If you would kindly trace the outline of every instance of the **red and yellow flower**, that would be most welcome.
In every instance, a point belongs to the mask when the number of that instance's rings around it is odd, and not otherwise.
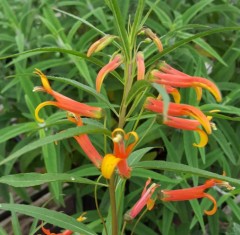
[[[101,69],[98,73],[96,80],[96,88],[97,92],[100,92],[103,81],[107,74],[115,70],[123,62],[123,58],[121,54],[116,54],[113,59]]]
[[[72,235],[73,233],[74,232],[70,230],[66,230],[60,233],[55,234],[57,233],[51,233],[51,231],[50,230],[43,227],[42,226],[42,230],[45,235]]]
[[[159,84],[164,85],[181,88],[191,87],[195,88],[197,96],[197,99],[200,100],[202,95],[202,88],[204,88],[211,92],[218,102],[222,101],[222,97],[220,92],[217,86],[211,81],[205,78],[195,76],[191,76],[183,73],[175,69],[163,61],[159,67],[160,71],[158,70],[152,70],[151,73],[150,79],[151,81]]]
[[[143,34],[149,37],[154,43],[158,49],[159,52],[162,52],[163,50],[163,46],[161,41],[158,37],[151,29],[147,28],[143,28],[140,32],[139,34]]]
[[[179,104],[171,102],[170,101],[168,108],[168,113],[167,120],[163,120],[163,123],[168,126],[180,129],[187,130],[192,130],[197,132],[200,136],[200,141],[198,144],[194,144],[194,146],[198,147],[202,147],[206,145],[208,141],[208,137],[207,134],[211,134],[212,132],[211,125],[209,120],[207,116],[206,116],[197,108],[190,105],[184,104]],[[146,102],[145,105],[145,109],[154,112],[161,114],[163,113],[164,106],[164,102],[161,100],[150,97],[148,97]],[[178,118],[182,116],[188,116],[194,118],[195,120],[188,119],[184,118]],[[205,130],[199,129],[201,125]]]
[[[137,80],[143,80],[145,75],[145,69],[144,56],[143,52],[139,51],[136,56],[137,72]]]
[[[102,167],[101,166],[102,161],[102,157],[93,145],[87,134],[80,134],[82,135],[74,136],[74,137],[91,162],[98,168]],[[68,120],[74,123],[78,126],[83,126],[83,121],[82,123],[81,117],[73,114],[74,116],[75,117],[70,117],[72,116],[68,115]]]
[[[134,219],[142,210],[146,205],[147,207],[148,210],[152,210],[154,206],[156,200],[151,198],[157,187],[159,187],[159,185],[154,183],[147,189],[147,186],[151,183],[151,179],[149,178],[146,182],[145,186],[143,190],[140,198],[135,204],[129,211],[125,213],[124,218],[126,221],[130,221]]]
[[[41,228],[44,234],[47,235],[72,235],[73,233],[73,231],[69,230],[65,230],[62,232],[57,234],[53,233],[52,234],[50,230],[45,228],[42,226]],[[87,219],[84,215],[87,213],[85,212],[83,212],[77,219],[78,222],[82,222]]]
[[[35,116],[37,121],[40,122],[44,122],[44,120],[43,119],[39,117],[39,111],[45,106],[51,105],[56,106],[61,109],[71,112],[77,115],[94,118],[101,118],[102,116],[102,109],[98,107],[89,106],[89,105],[82,103],[76,101],[57,92],[52,89],[47,78],[39,69],[35,69],[35,74],[39,75],[41,79],[43,87],[36,87],[35,86],[34,91],[41,91],[46,92],[52,96],[56,101],[47,101],[40,104],[39,104],[35,110]]]
[[[101,51],[103,49],[108,45],[116,38],[117,38],[117,36],[111,35],[105,35],[105,36],[93,43],[90,47],[87,52],[87,57],[89,57],[94,53]]]
[[[217,210],[217,205],[216,201],[214,197],[207,193],[205,193],[206,190],[213,187],[214,186],[221,186],[226,188],[229,190],[234,190],[235,188],[231,186],[228,182],[220,180],[215,179],[211,179],[209,180],[208,180],[202,185],[190,188],[174,190],[162,190],[161,189],[159,198],[163,201],[181,201],[197,199],[202,198],[207,198],[213,202],[213,209],[208,211],[204,209],[204,213],[208,215],[214,215]]]
[[[102,174],[106,179],[110,179],[116,167],[118,168],[119,173],[122,177],[129,178],[131,173],[131,168],[128,166],[127,159],[130,154],[137,143],[139,138],[138,137],[137,133],[133,131],[126,134],[123,129],[119,128],[116,128],[112,133],[112,139],[114,146],[114,150],[112,154],[108,154],[104,156],[101,167]],[[133,137],[134,141],[129,143],[131,137]]]

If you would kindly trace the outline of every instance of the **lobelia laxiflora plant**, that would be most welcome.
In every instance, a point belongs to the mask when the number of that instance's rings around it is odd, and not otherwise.
[[[140,139],[137,129],[139,122],[139,118],[136,119],[135,126],[129,131],[125,130],[130,113],[134,111],[138,112],[140,106],[141,111],[139,115],[149,114],[149,112],[158,116],[162,117],[162,124],[169,127],[185,131],[195,131],[199,136],[199,140],[193,143],[194,147],[199,148],[205,147],[208,143],[208,137],[212,132],[214,124],[211,123],[211,118],[202,112],[199,107],[188,104],[181,103],[181,89],[195,89],[196,93],[196,100],[200,102],[202,95],[202,89],[205,89],[213,95],[217,102],[221,102],[222,97],[218,88],[213,82],[206,78],[188,75],[172,67],[164,61],[160,61],[145,68],[144,50],[140,50],[140,46],[145,41],[152,41],[159,54],[164,51],[162,43],[158,36],[151,29],[142,27],[139,22],[134,22],[129,32],[121,28],[118,29],[119,35],[106,35],[92,44],[86,54],[89,57],[102,50],[107,46],[113,43],[118,46],[118,50],[112,55],[110,61],[100,69],[95,80],[96,88],[96,93],[101,93],[104,80],[110,73],[120,71],[123,73],[123,92],[120,107],[118,111],[118,124],[111,131],[112,150],[101,154],[99,149],[93,143],[87,134],[82,134],[74,136],[74,138],[90,161],[99,170],[99,174],[107,180],[110,200],[109,206],[111,213],[111,231],[108,231],[104,225],[106,233],[117,235],[122,225],[122,235],[127,225],[127,224],[133,221],[140,213],[145,206],[147,210],[153,210],[156,203],[161,202],[182,201],[203,198],[209,199],[213,204],[213,209],[209,210],[203,210],[206,215],[213,215],[217,210],[217,205],[216,200],[211,194],[204,192],[210,188],[223,187],[229,190],[235,189],[224,181],[214,178],[207,180],[204,184],[190,188],[177,189],[173,190],[161,188],[160,183],[151,183],[151,179],[146,175],[147,180],[140,197],[129,210],[121,214],[117,207],[116,198],[116,183],[118,180],[131,181],[131,176],[134,169],[129,163],[129,157],[137,146]],[[42,86],[33,88],[35,92],[43,92],[47,93],[53,97],[55,101],[47,101],[39,104],[35,111],[35,117],[38,122],[43,123],[43,119],[39,117],[39,112],[44,106],[52,105],[66,111],[67,120],[79,127],[84,126],[83,117],[93,119],[101,119],[104,115],[103,108],[86,104],[63,95],[52,89],[47,77],[39,69],[35,69],[35,74],[39,75],[42,82]],[[146,94],[137,99],[132,102],[128,102],[133,86],[141,81],[145,82]],[[156,84],[162,88],[173,99],[167,103],[164,99],[162,94],[153,95],[157,93],[151,88]],[[69,235],[73,233],[70,229],[58,234]],[[42,230],[47,235],[54,234],[43,227]],[[119,224],[119,217],[123,218],[124,222]],[[139,37],[144,37],[144,41],[139,42]],[[103,218],[101,223],[105,223],[106,218]]]

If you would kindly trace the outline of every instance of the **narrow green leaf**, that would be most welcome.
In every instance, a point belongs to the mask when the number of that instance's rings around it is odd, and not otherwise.
[[[232,114],[236,116],[236,115],[240,116],[240,108],[228,105],[229,106],[225,106],[224,104],[204,104],[206,105],[202,105],[201,108],[202,111],[206,111],[210,112],[212,110],[217,110],[221,111],[219,113],[223,113]],[[212,113],[212,116],[218,115],[218,113],[215,113],[217,114]]]
[[[109,3],[110,8],[112,11],[115,21],[115,25],[117,29],[119,36],[121,40],[123,49],[126,57],[127,58],[129,59],[130,53],[128,37],[127,32],[125,28],[125,25],[122,18],[119,6],[117,0],[110,0]]]
[[[0,60],[4,60],[4,59],[16,57],[18,56],[24,56],[19,58],[13,61],[16,62],[17,62],[30,56],[26,56],[25,54],[36,55],[45,52],[57,52],[64,53],[77,56],[78,57],[82,58],[91,62],[101,67],[101,66],[105,65],[101,61],[95,58],[91,57],[87,57],[86,54],[73,50],[64,48],[49,47],[46,47],[42,48],[37,48],[19,53],[14,54],[6,56],[0,57]]]
[[[165,134],[161,129],[160,127],[158,131],[160,133],[162,140],[163,141],[165,146],[167,150],[168,159],[171,161],[175,162],[179,162],[180,161],[180,157],[179,157],[177,152],[175,148],[174,149],[174,144],[170,142]]]
[[[173,222],[173,217],[174,213],[165,206],[163,208],[163,213],[164,217],[163,215],[162,230],[162,234],[167,235],[169,234],[171,226]]]
[[[165,49],[160,53],[153,56],[146,62],[146,67],[147,67],[158,61],[160,58],[169,53],[173,51],[181,46],[186,44],[189,42],[193,41],[194,39],[204,37],[212,34],[219,33],[223,32],[228,31],[240,30],[240,27],[219,27],[221,28],[216,28],[199,33],[186,39],[184,39]]]
[[[39,128],[37,124],[38,123],[32,122],[28,122],[30,123],[22,123],[16,124],[12,126],[8,126],[0,130],[0,134],[1,138],[0,139],[0,143],[2,143],[10,139],[19,135],[33,130]]]
[[[206,178],[212,178],[221,180],[229,182],[234,184],[240,186],[240,180],[231,178],[211,172],[204,170],[196,168],[186,165],[178,163],[168,162],[156,160],[152,161],[144,161],[133,165],[133,167],[139,167],[143,168],[161,170],[168,171],[172,171],[182,173],[186,173],[188,174],[200,176]]]
[[[151,147],[148,147],[144,148],[137,150],[130,154],[129,158],[128,159],[128,163],[131,167],[134,163],[135,164],[140,161],[143,156],[153,148]]]
[[[147,3],[152,9],[155,13],[160,21],[162,25],[168,29],[170,29],[173,23],[171,19],[166,12],[159,7],[156,7],[156,3],[151,2],[153,1],[148,0]]]
[[[71,230],[75,232],[78,232],[85,235],[96,235],[96,233],[92,231],[92,230],[82,223],[79,222],[75,219],[67,215],[60,212],[56,212],[51,210],[28,205],[12,204],[3,203],[1,204],[0,205],[0,209],[2,210],[6,210],[23,214],[45,221],[51,224],[53,224],[62,228]]]
[[[163,120],[167,120],[168,107],[169,105],[170,100],[169,96],[166,91],[164,87],[159,84],[155,83],[152,84],[152,85],[159,93],[159,94],[162,98],[164,103],[163,114]]]
[[[3,229],[1,225],[0,227],[0,234],[3,235],[8,235],[6,231],[6,230]]]
[[[214,0],[202,0],[200,1],[195,4],[194,4],[184,12],[182,16],[183,24],[184,25],[188,24],[196,14],[200,11],[206,6],[212,2]]]
[[[69,16],[80,21],[85,24],[99,33],[104,36],[105,35],[106,35],[104,32],[97,28],[92,24],[88,21],[80,17],[74,15],[65,11],[59,9],[53,8],[55,11],[61,12],[61,13]]]
[[[215,131],[212,134],[212,135],[218,143],[222,149],[222,150],[225,154],[228,159],[235,165],[236,163],[236,159],[232,151],[232,149],[229,142],[228,141],[224,135],[224,133],[222,132],[223,131],[219,129]]]
[[[97,185],[106,186],[105,184],[98,183],[89,179],[80,177],[73,173],[43,173],[45,174],[37,173],[18,173],[20,174],[9,175],[0,177],[0,183],[6,184],[15,187],[30,187],[44,184],[45,183],[55,182],[59,181],[76,183],[89,184]]]
[[[54,80],[58,81],[63,82],[70,85],[75,86],[75,87],[84,91],[87,92],[103,102],[114,112],[117,117],[118,115],[118,114],[111,103],[107,100],[105,96],[99,93],[94,89],[77,81],[71,79],[60,77],[48,76],[48,78]]]
[[[14,235],[22,235],[21,230],[21,228],[19,220],[17,215],[16,212],[12,211],[11,214],[11,218],[12,224]],[[13,199],[13,195],[11,193],[10,195],[10,203],[14,203]]]
[[[52,143],[48,143],[50,144],[43,145],[42,148],[42,154],[44,161],[45,166],[48,173],[56,173],[60,172],[60,168],[59,159],[60,159],[57,155],[56,148],[60,147],[58,146],[53,146],[56,144]],[[62,188],[60,182],[53,182],[50,184],[50,188],[53,195],[57,202],[58,201],[63,201],[63,199]],[[42,139],[46,137],[47,133],[48,132],[44,130],[46,129],[41,129],[37,132],[39,132],[39,136],[41,140]]]
[[[227,203],[231,209],[233,213],[237,218],[238,221],[240,221],[240,209],[238,203],[236,203],[236,201],[229,197],[226,201],[227,201]]]
[[[197,148],[193,146],[193,143],[196,142],[193,137],[193,133],[189,131],[184,131],[183,134],[184,144],[184,148],[187,161],[188,165],[194,167],[198,168],[198,152]],[[194,185],[197,185],[198,179],[196,176],[193,176]]]
[[[8,16],[9,21],[14,25],[15,29],[19,28],[19,23],[15,13],[13,12],[13,8],[11,7],[9,2],[7,0],[3,0],[1,1],[0,2],[1,6],[2,5],[5,15]]]
[[[194,42],[198,45],[204,50],[215,58],[223,65],[227,67],[229,66],[227,64],[217,52],[214,48],[201,38],[196,38],[198,39],[194,39],[193,42]],[[180,32],[177,34],[182,38],[188,38],[192,36],[193,36],[193,34]]]
[[[39,140],[32,142],[20,149],[15,152],[0,162],[0,165],[6,164],[7,163],[18,158],[22,155],[30,151],[49,143],[53,143],[53,142],[68,138],[76,135],[83,134],[88,134],[95,133],[93,134],[100,133],[105,134],[110,136],[111,134],[108,130],[101,128],[96,128],[95,126],[91,126],[89,125],[87,126],[86,126],[70,128],[64,131],[65,132],[58,133],[54,135],[48,136]]]
[[[172,184],[174,184],[178,183],[178,180],[174,179],[172,179],[162,174],[158,173],[154,171],[148,170],[147,169],[135,168],[132,172],[131,176],[140,177],[146,179],[148,177],[152,179],[157,180],[157,182],[161,182],[160,183],[164,182]]]
[[[151,84],[147,81],[145,80],[142,80],[135,82],[130,91],[129,90],[129,94],[127,98],[126,104],[129,105],[130,102],[134,99],[135,99],[138,94],[142,91],[148,87],[150,87]]]
[[[134,18],[133,24],[131,29],[130,38],[130,44],[133,48],[135,40],[139,30],[139,28],[141,21],[143,10],[144,10],[145,0],[140,0],[138,3],[138,5]]]

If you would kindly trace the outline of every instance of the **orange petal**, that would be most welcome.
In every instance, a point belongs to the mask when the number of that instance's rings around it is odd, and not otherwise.
[[[126,154],[128,158],[129,154],[130,154],[137,143],[139,139],[138,134],[135,132],[134,131],[127,133],[127,134],[125,138],[127,140],[131,137],[129,136],[133,136],[134,138],[134,139],[133,143],[129,144],[126,149]]]
[[[111,61],[100,70],[97,76],[96,81],[96,88],[97,92],[100,92],[103,81],[106,75],[110,72],[116,69],[122,62],[122,56],[119,54],[117,54],[113,59],[112,61]]]
[[[45,229],[44,227],[41,227],[42,230],[45,235],[53,235],[55,234],[51,233],[49,229]]]
[[[217,204],[215,198],[209,194],[205,193],[204,192],[204,197],[205,197],[212,201],[214,205],[212,210],[206,211],[208,210],[204,210],[204,213],[210,216],[211,215],[215,214],[217,210]]]
[[[147,208],[148,210],[152,210],[155,204],[155,200],[154,200],[150,198],[147,202]]]
[[[145,67],[144,60],[144,56],[143,51],[142,53],[141,51],[137,53],[137,80],[143,80],[145,75]]]

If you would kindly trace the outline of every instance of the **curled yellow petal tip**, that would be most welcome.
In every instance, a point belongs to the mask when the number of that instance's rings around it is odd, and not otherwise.
[[[204,147],[208,142],[208,136],[203,130],[199,129],[198,129],[195,131],[199,134],[200,138],[200,142],[198,144],[194,143],[193,146],[198,147]]]
[[[35,117],[38,122],[43,123],[44,123],[44,119],[40,118],[39,116],[39,112],[43,107],[51,105],[55,106],[59,106],[57,104],[57,102],[49,101],[45,101],[47,102],[44,102],[38,105],[35,110]]]
[[[49,82],[47,78],[42,72],[42,71],[36,68],[35,69],[34,74],[39,75],[41,79],[44,89],[49,93],[53,92],[52,91],[52,89]]]
[[[118,158],[112,154],[107,154],[103,159],[101,166],[101,170],[102,174],[106,179],[110,179],[117,165],[121,160],[122,159]]]
[[[204,210],[204,213],[210,216],[216,213],[217,209],[217,204],[215,198],[209,194],[205,193],[204,192],[204,197],[205,197],[212,201],[214,205],[212,210],[206,211],[208,210]]]

